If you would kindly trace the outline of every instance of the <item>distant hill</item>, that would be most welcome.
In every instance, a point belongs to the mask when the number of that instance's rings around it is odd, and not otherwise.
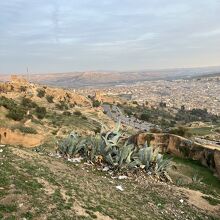
[[[188,78],[196,77],[201,76],[206,76],[220,74],[220,67],[206,67],[204,68],[185,68],[173,69],[141,71],[123,72],[113,72],[115,71],[107,72],[92,71],[86,72],[79,72],[57,73],[33,74],[30,75],[30,79],[32,82],[54,86],[70,88],[88,87],[111,86],[125,84],[130,84],[141,81],[158,80],[168,80]],[[10,77],[7,75],[0,75],[0,81],[7,81]]]

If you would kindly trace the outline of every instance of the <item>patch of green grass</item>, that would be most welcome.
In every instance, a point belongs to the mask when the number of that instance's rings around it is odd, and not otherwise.
[[[17,206],[16,205],[12,205],[0,204],[0,212],[10,213],[13,212],[17,211]]]
[[[214,176],[213,172],[206,167],[200,164],[200,162],[192,160],[193,159],[186,159],[175,157],[173,157],[173,161],[177,164],[179,165],[179,172],[192,179],[195,175],[196,173],[197,177],[201,179],[201,183],[193,182],[187,185],[189,187],[192,189],[198,190],[203,192],[207,194],[215,195],[219,195],[220,197],[220,180],[215,176]]]
[[[27,219],[28,220],[34,219],[33,218],[33,214],[32,213],[28,211],[29,212],[27,212],[23,214],[22,213],[22,217]]]
[[[216,205],[220,204],[220,200],[214,198],[209,196],[202,196],[202,198],[206,199],[209,203],[210,204],[215,206]]]
[[[213,128],[209,127],[201,127],[199,128],[189,128],[188,132],[193,135],[198,136],[203,136],[207,135],[211,133],[211,129]]]

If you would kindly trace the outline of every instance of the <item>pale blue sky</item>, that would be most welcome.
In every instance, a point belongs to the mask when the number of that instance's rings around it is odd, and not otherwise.
[[[136,70],[166,68],[220,65],[220,0],[0,0],[0,73],[25,72],[27,65],[32,72],[62,72],[78,70]]]

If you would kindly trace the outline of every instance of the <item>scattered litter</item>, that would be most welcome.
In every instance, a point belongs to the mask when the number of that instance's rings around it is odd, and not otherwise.
[[[179,203],[183,203],[184,200],[182,199],[178,200],[181,202]]]
[[[71,162],[76,163],[80,163],[82,159],[83,161],[83,158],[81,157],[77,157],[79,158],[68,158],[68,161]]]
[[[19,204],[19,208],[20,208],[24,205],[23,204],[24,203]]]
[[[119,191],[124,191],[123,187],[121,185],[119,185],[115,187],[117,188],[115,189],[121,190]]]
[[[5,147],[5,145],[0,145],[0,147]]]
[[[4,152],[3,151],[3,149],[0,149],[0,153]]]
[[[122,176],[118,176],[119,181],[120,180],[129,178],[127,176],[123,175]]]
[[[102,171],[109,171],[109,166],[108,168],[107,166],[103,168]]]
[[[143,169],[145,168],[145,165],[140,165],[140,168]]]
[[[61,158],[62,156],[58,153],[49,153],[48,155],[51,157]]]

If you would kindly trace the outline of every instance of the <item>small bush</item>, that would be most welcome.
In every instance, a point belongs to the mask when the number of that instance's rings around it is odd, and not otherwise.
[[[53,103],[53,99],[54,97],[50,95],[47,95],[46,98],[48,102],[49,103]]]
[[[68,110],[69,109],[67,104],[63,101],[60,101],[60,103],[56,103],[55,107],[56,105],[56,109],[57,108],[60,110]]]
[[[7,117],[12,119],[16,121],[20,121],[20,120],[24,119],[26,111],[25,113],[24,109],[22,109],[18,107],[17,107],[13,109],[10,109],[9,114],[8,112]]]
[[[44,107],[38,107],[40,106],[36,107],[35,111],[36,109],[36,115],[39,119],[43,119],[45,117],[46,113],[46,108]]]
[[[74,114],[78,116],[81,116],[83,114],[79,111],[75,111]]]
[[[36,129],[32,128],[33,127],[28,127],[20,125],[18,126],[16,126],[12,129],[17,129],[23,133],[36,134],[37,134],[37,133]]]
[[[93,100],[92,104],[94,108],[95,107],[99,107],[101,104],[102,103],[97,100]]]
[[[27,87],[25,86],[21,86],[20,89],[21,92],[26,92],[27,91]]]
[[[131,102],[136,105],[138,105],[138,102],[136,101]]]
[[[42,89],[38,89],[37,92],[38,92],[37,96],[41,98],[44,97],[46,92],[44,92],[46,91]]]
[[[142,113],[140,116],[140,119],[146,121],[148,121],[150,118],[150,114],[145,112],[146,113]]]
[[[14,100],[6,98],[7,97],[1,96],[0,99],[0,106],[3,106],[9,110],[12,109],[16,108],[17,105],[14,101]]]
[[[71,112],[67,111],[65,111],[64,110],[63,115],[67,116],[71,116]]]
[[[37,106],[37,104],[30,99],[28,98],[23,98],[21,104],[25,107],[32,108],[36,108]]]

